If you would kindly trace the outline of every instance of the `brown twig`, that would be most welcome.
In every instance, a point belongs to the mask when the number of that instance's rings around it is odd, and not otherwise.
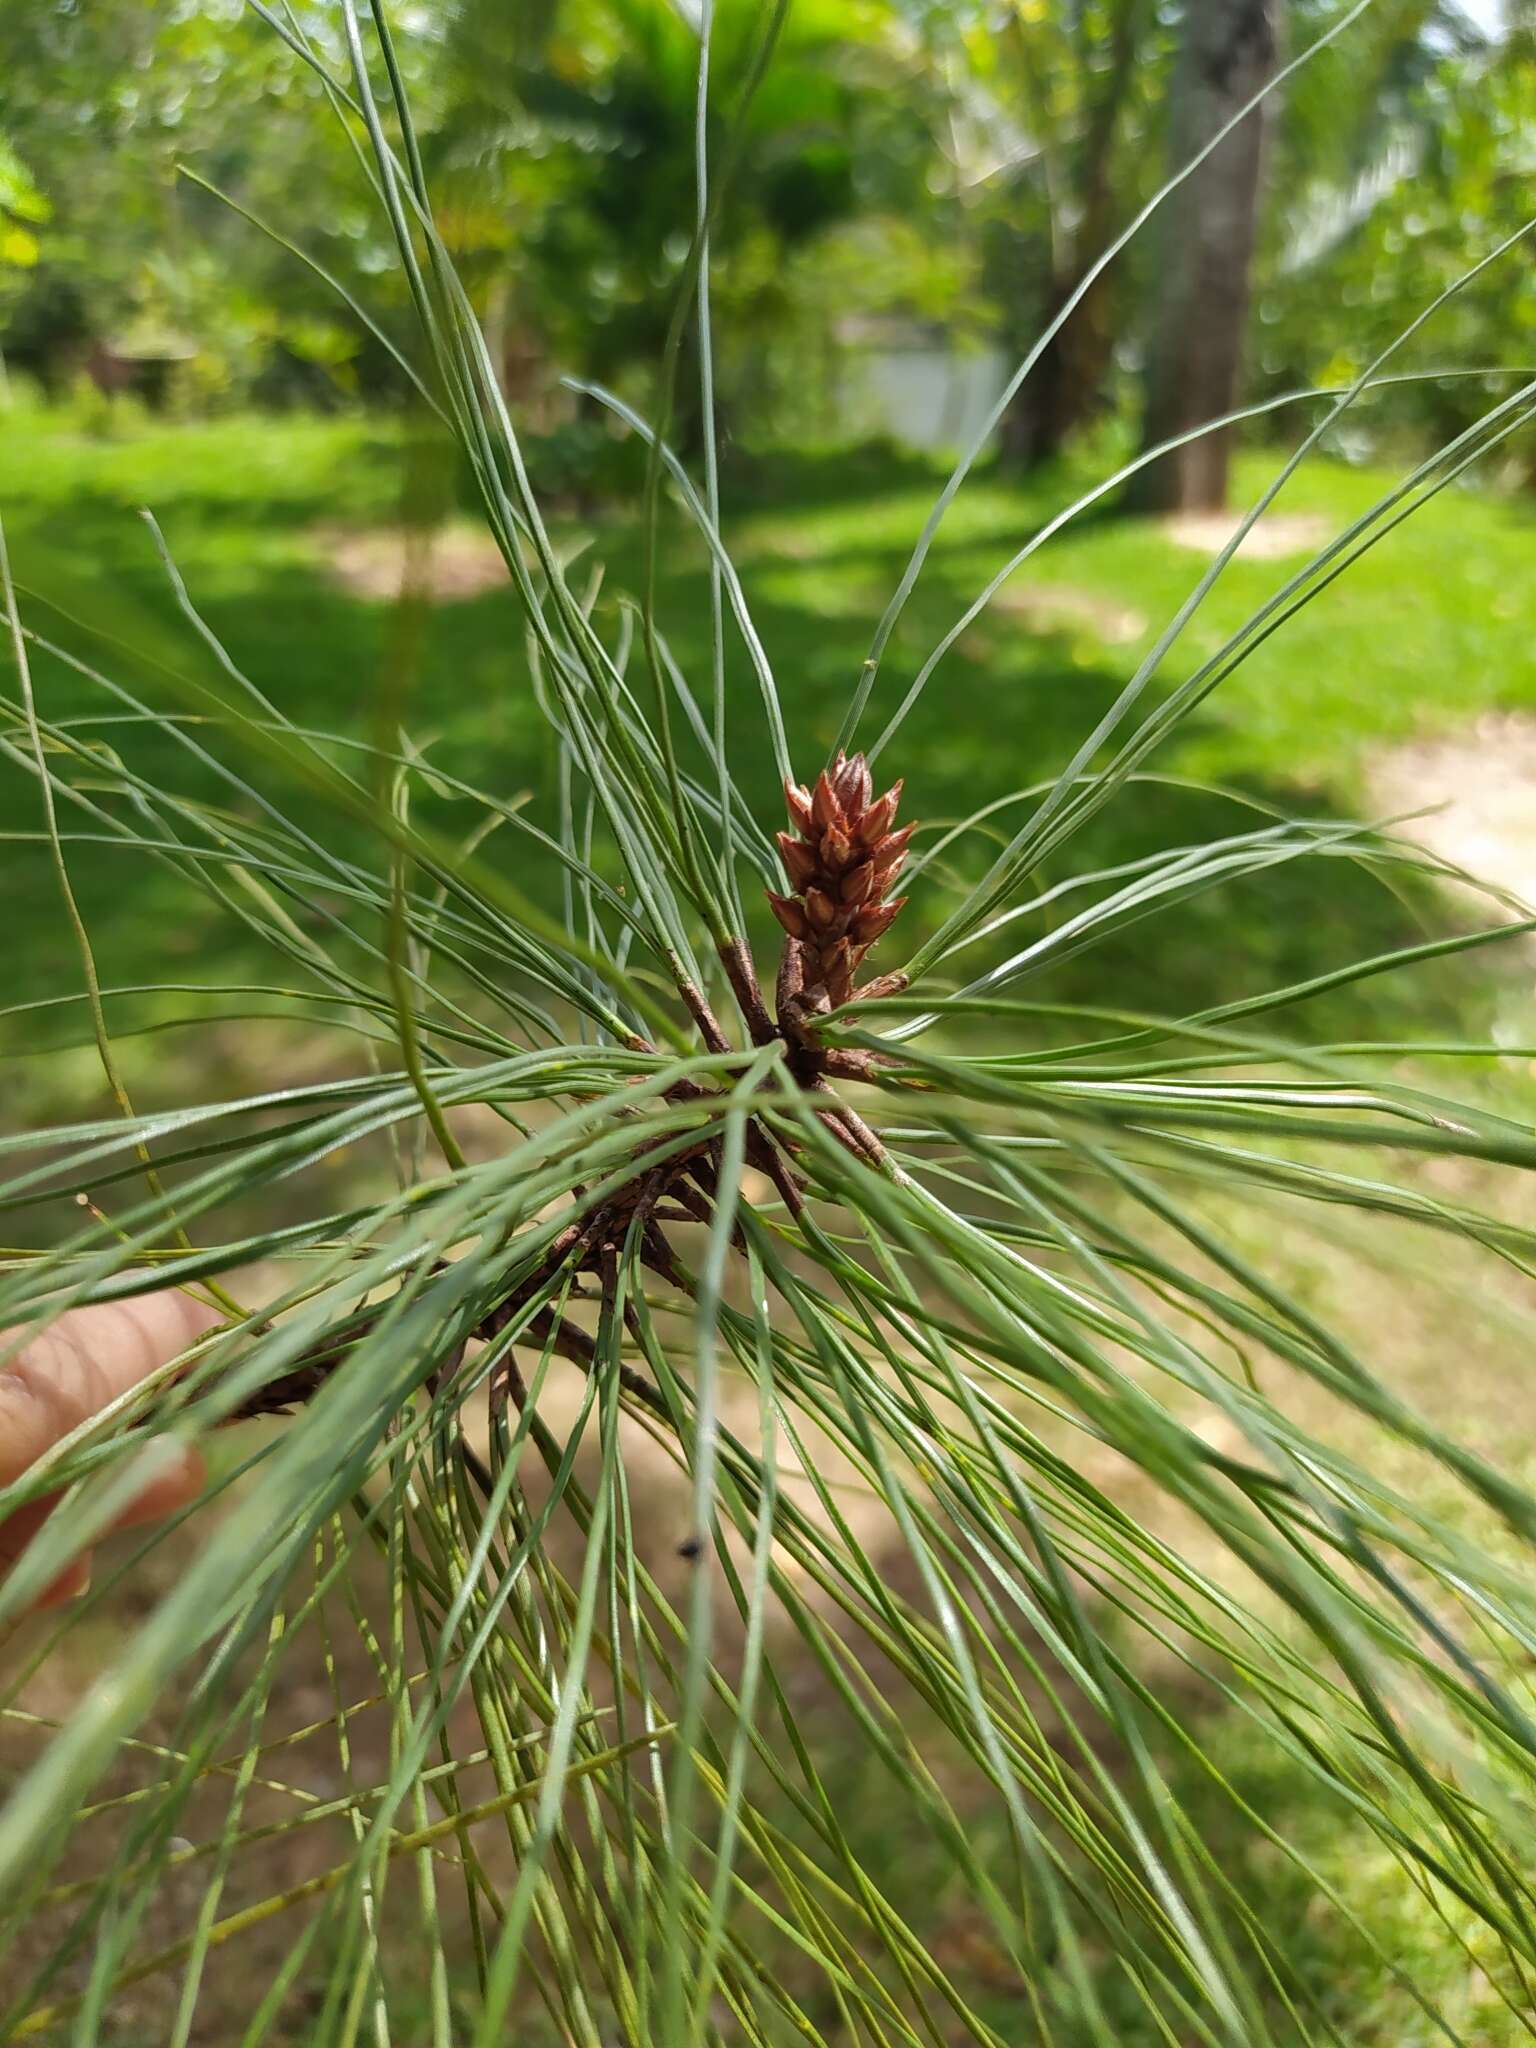
[[[718,947],[719,956],[754,1045],[761,1047],[771,1043],[778,1034],[775,1024],[766,1007],[750,953],[742,940],[734,938]]]
[[[731,1050],[730,1043],[701,990],[678,970],[674,976],[680,997],[693,1019],[708,1050],[713,1053],[725,1053]]]

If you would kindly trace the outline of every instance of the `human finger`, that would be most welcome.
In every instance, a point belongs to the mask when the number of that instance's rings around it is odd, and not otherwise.
[[[221,1321],[214,1310],[178,1291],[168,1290],[121,1302],[89,1305],[67,1313],[32,1341],[0,1374],[0,1485],[9,1484],[55,1444]]]

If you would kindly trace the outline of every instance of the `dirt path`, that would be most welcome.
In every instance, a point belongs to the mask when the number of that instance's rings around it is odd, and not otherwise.
[[[1315,514],[1280,514],[1271,510],[1259,519],[1237,547],[1236,556],[1251,560],[1282,560],[1300,554],[1311,554],[1329,535],[1330,521]],[[1161,526],[1164,537],[1177,546],[1212,557],[1224,547],[1240,525],[1243,514],[1222,512],[1214,513],[1183,513],[1166,518]]]
[[[408,535],[397,527],[372,530],[319,529],[314,536],[315,548],[329,572],[350,594],[376,603],[399,599],[408,580],[420,595],[434,603],[462,601],[505,586],[509,579],[499,551],[488,533],[468,522],[455,521],[422,535]]]
[[[1371,815],[1384,817],[1436,807],[1400,828],[1426,848],[1526,903],[1536,905],[1536,716],[1516,713],[1488,713],[1460,733],[1410,742],[1382,751],[1371,764],[1367,779]],[[1487,905],[1498,915],[1517,916],[1515,908]]]

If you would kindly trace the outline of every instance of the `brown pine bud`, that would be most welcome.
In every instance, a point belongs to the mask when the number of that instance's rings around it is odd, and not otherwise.
[[[797,890],[804,889],[817,871],[815,851],[802,839],[797,839],[789,833],[779,832],[776,838],[791,884]]]
[[[845,874],[839,888],[839,901],[846,906],[856,906],[866,902],[875,886],[876,870],[873,861],[866,861]]]
[[[857,753],[849,760],[840,751],[833,772],[834,785],[843,809],[849,816],[857,816],[869,806],[872,791],[871,774],[864,756]]]
[[[883,897],[894,883],[906,861],[906,852],[902,849],[887,864],[876,871],[874,894],[877,899]]]
[[[785,795],[793,830],[776,835],[791,895],[768,894],[776,917],[788,935],[780,992],[780,1015],[788,1003],[803,1019],[819,1008],[846,1003],[855,995],[854,976],[869,949],[890,926],[905,901],[886,898],[906,859],[914,828],[891,829],[903,789],[899,781],[877,801],[872,801],[872,778],[866,757],[839,751],[810,788],[788,779]],[[887,984],[878,980],[867,985],[878,993]]]
[[[804,901],[805,915],[814,930],[826,932],[837,919],[837,908],[832,898],[821,888],[812,886],[805,893]]]
[[[916,825],[909,825],[897,831],[887,834],[872,855],[877,879],[877,886],[883,889],[905,855],[916,829]]]
[[[852,990],[852,980],[855,963],[853,951],[847,940],[840,940],[822,956],[822,984],[825,988],[830,1005],[837,1006],[848,1001]]]
[[[875,845],[887,832],[898,806],[903,783],[899,780],[886,794],[864,812],[857,826],[857,837],[861,845],[868,847]]]
[[[847,831],[840,822],[835,822],[822,834],[819,847],[822,867],[835,873],[840,871],[847,865],[851,850],[851,844]]]
[[[810,939],[811,931],[804,911],[799,903],[792,898],[785,897],[769,891],[767,897],[774,915],[783,928],[790,937],[804,942]]]
[[[905,903],[906,898],[897,898],[883,905],[866,907],[858,912],[849,927],[850,935],[856,942],[866,946],[871,944],[887,930]]]

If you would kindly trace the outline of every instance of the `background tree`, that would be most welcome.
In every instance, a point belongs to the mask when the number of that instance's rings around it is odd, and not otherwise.
[[[13,294],[6,329],[13,361],[53,389],[64,389],[97,346],[175,336],[191,343],[187,404],[214,402],[229,391],[314,399],[353,389],[369,377],[369,340],[319,278],[178,172],[185,161],[258,216],[281,220],[305,196],[305,251],[351,288],[387,271],[386,247],[355,186],[355,163],[318,82],[295,51],[230,0],[192,10],[144,8],[129,0],[103,0],[87,9],[28,9],[7,27],[5,106],[6,131],[47,195],[52,215],[24,290]],[[330,51],[337,24],[323,6],[294,10],[297,33]],[[385,280],[380,311],[387,321],[395,289]]]
[[[1255,395],[1354,376],[1406,325],[1413,312],[1446,290],[1470,265],[1525,228],[1533,213],[1531,135],[1536,127],[1536,42],[1528,29],[1493,37],[1452,8],[1425,8],[1395,51],[1372,62],[1368,43],[1353,70],[1341,57],[1330,78],[1302,81],[1279,137],[1278,203],[1269,223],[1253,369]],[[1512,364],[1527,359],[1536,325],[1536,274],[1517,252],[1472,277],[1436,314],[1401,361],[1404,367]],[[1409,445],[1454,434],[1470,424],[1491,387],[1463,377],[1401,386],[1379,394],[1350,445],[1358,448],[1367,434]],[[1369,140],[1346,151],[1340,144],[1369,125]]]
[[[531,271],[548,345],[561,365],[605,384],[623,383],[637,370],[648,382],[665,338],[672,292],[682,276],[694,182],[697,38],[683,13],[647,0],[601,0],[584,11],[557,17],[546,60],[519,72],[519,103],[540,128],[545,156],[559,166],[561,203],[544,208],[521,241],[521,260]],[[718,400],[727,419],[771,405],[775,340],[792,332],[803,297],[801,265],[820,237],[892,199],[882,153],[870,150],[884,93],[904,78],[887,10],[860,0],[809,0],[788,12],[771,74],[738,117],[762,11],[747,0],[726,0],[715,9],[711,64],[716,91],[707,144],[718,158],[728,141],[736,171],[711,234]],[[675,435],[691,446],[695,429],[686,347]]]
[[[51,216],[51,206],[4,135],[0,133],[0,319],[6,313],[10,299],[23,286],[27,273],[36,265],[40,251],[39,231]],[[0,401],[8,395],[8,379],[4,351],[0,348]]]
[[[1148,324],[1142,440],[1145,450],[1197,428],[1233,409],[1247,326],[1251,262],[1257,233],[1267,109],[1260,106],[1227,135],[1166,203],[1155,235],[1158,256]],[[1168,108],[1169,169],[1177,171],[1190,162],[1264,86],[1276,70],[1276,0],[1186,0]],[[1192,441],[1142,472],[1135,496],[1144,507],[1163,510],[1221,510],[1226,502],[1231,433],[1224,430]]]
[[[1201,67],[1223,66],[1217,27],[1248,18],[1208,1],[1190,15],[1176,107],[1169,102],[1178,19],[1143,0],[1030,0],[1007,6],[803,0],[786,22],[782,63],[732,137],[743,168],[713,234],[718,398],[733,433],[766,435],[791,412],[845,432],[844,370],[867,313],[895,314],[959,348],[986,342],[1017,358],[1049,322],[1158,180],[1234,103],[1200,87]],[[11,153],[51,212],[46,229],[9,208],[0,341],[9,361],[62,390],[101,344],[172,345],[187,357],[171,386],[182,406],[381,397],[403,387],[397,363],[311,271],[177,172],[185,162],[258,218],[280,222],[304,208],[303,249],[399,340],[409,308],[322,91],[296,51],[233,0],[182,13],[105,0],[87,9],[27,11],[8,34],[5,119]],[[1378,0],[1340,47],[1322,51],[1276,102],[1267,195],[1252,132],[1221,150],[1168,209],[1160,262],[1137,246],[1108,269],[1047,349],[1003,422],[1003,453],[1019,467],[1047,459],[1123,401],[1138,357],[1146,361],[1148,432],[1192,424],[1228,402],[1242,345],[1246,247],[1264,318],[1255,365],[1263,390],[1316,372],[1335,290],[1382,310],[1405,303],[1422,253],[1456,251],[1464,215],[1512,225],[1519,206],[1520,37],[1492,39],[1445,0]],[[397,42],[446,236],[510,391],[536,426],[562,417],[562,371],[645,393],[661,337],[658,309],[686,254],[692,148],[689,20],[666,0],[559,0],[516,11],[470,0],[414,14]],[[1520,293],[1503,272],[1468,290],[1453,317],[1473,356],[1494,361]],[[717,98],[709,140],[718,151],[738,93],[755,10],[723,0],[715,27]],[[1200,463],[1204,497],[1219,494],[1219,447],[1153,474],[1143,502],[1179,496]],[[335,10],[314,3],[294,11],[299,40],[336,61]],[[1293,46],[1336,19],[1342,0],[1293,0]],[[1420,424],[1432,428],[1461,402],[1447,386]],[[1378,413],[1404,422],[1423,399],[1397,398]]]
[[[1164,93],[1171,43],[1166,24],[1150,0],[1083,0],[1060,10],[1037,5],[1012,9],[971,35],[974,71],[1016,123],[1015,156],[989,178],[984,217],[988,281],[1000,308],[1002,333],[1009,352],[1020,356],[1078,289],[1087,271],[1144,200],[1156,165],[1152,145]],[[1004,458],[1023,468],[1053,458],[1104,403],[1115,345],[1135,316],[1140,266],[1127,263],[1100,276],[1046,348],[1003,420]]]

